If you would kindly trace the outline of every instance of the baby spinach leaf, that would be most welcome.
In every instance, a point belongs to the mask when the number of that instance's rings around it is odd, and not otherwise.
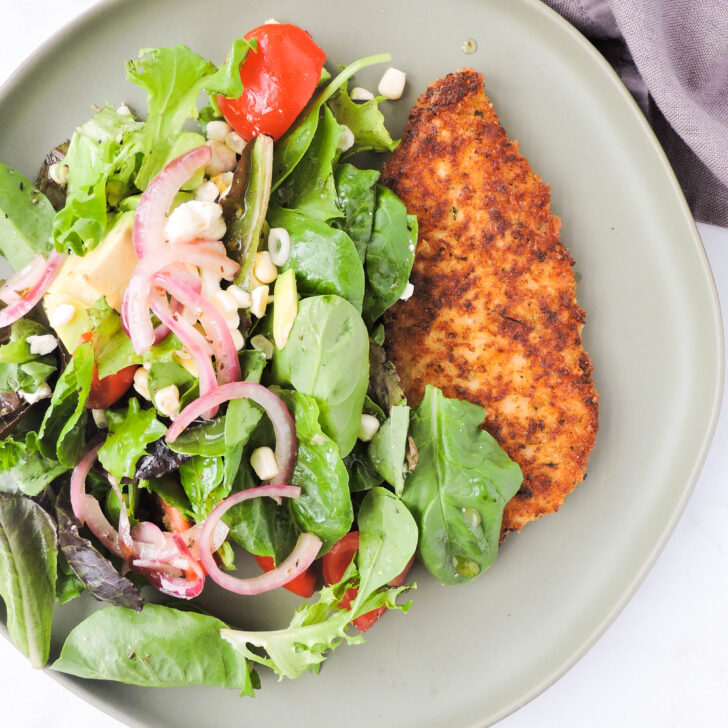
[[[207,517],[216,503],[228,494],[223,489],[219,488],[223,480],[223,457],[204,457],[197,455],[180,465],[179,473],[182,486],[189,499],[196,520],[201,521]]]
[[[278,206],[293,210],[310,217],[323,221],[343,216],[337,204],[337,195],[333,172],[333,167],[339,155],[338,143],[342,130],[328,107],[324,106],[324,113],[308,149],[292,173],[274,194],[274,203]]]
[[[58,537],[61,551],[68,565],[84,587],[97,599],[130,609],[141,610],[144,601],[136,587],[126,578],[119,573],[109,560],[102,556],[90,541],[79,535],[79,524],[72,511],[68,488],[63,488],[56,501],[56,513],[58,521]]]
[[[350,530],[353,520],[353,511],[348,484],[348,475],[335,442],[324,434],[318,422],[319,409],[314,398],[296,391],[279,390],[278,393],[294,416],[298,441],[298,454],[291,484],[301,486],[301,495],[289,504],[294,519],[301,532],[312,532],[323,541],[321,554],[327,552],[331,546]]]
[[[370,459],[375,469],[394,489],[397,496],[401,497],[404,486],[404,463],[406,450],[410,408],[406,405],[397,405],[391,408],[390,416],[381,426],[370,443],[368,453]]]
[[[186,687],[192,685],[208,685],[241,690],[242,694],[253,695],[253,688],[249,668],[243,656],[220,637],[220,630],[226,627],[224,623],[210,616],[147,603],[140,612],[114,606],[95,612],[72,630],[65,642],[60,657],[52,666],[53,670],[91,679],[101,679],[148,687]]]
[[[93,376],[94,356],[91,344],[85,343],[77,347],[70,362],[57,381],[51,400],[50,406],[46,412],[39,431],[40,452],[45,458],[56,459],[59,463],[68,467],[75,466],[85,441],[84,430],[86,418],[86,405]]]
[[[339,123],[348,127],[354,135],[354,145],[345,153],[348,155],[363,151],[372,150],[382,152],[393,151],[399,143],[393,140],[385,125],[384,117],[379,108],[379,104],[384,98],[380,97],[363,102],[352,101],[345,85],[340,88],[327,103]]]
[[[368,283],[364,299],[364,317],[368,324],[372,324],[391,306],[400,298],[408,282],[414,260],[418,229],[416,216],[408,215],[404,205],[392,191],[381,185],[377,187],[377,203],[374,217],[373,234],[366,251],[366,270]]]
[[[419,551],[427,568],[444,584],[464,583],[479,575],[491,565],[497,556],[503,510],[507,502],[515,495],[522,481],[521,471],[488,433],[480,428],[486,416],[482,408],[469,402],[446,398],[439,389],[428,385],[422,403],[412,412],[411,433],[419,452],[419,462],[405,482],[404,500],[416,519],[420,529]]]
[[[313,395],[319,407],[319,421],[324,432],[336,442],[342,456],[348,455],[356,442],[368,380],[368,335],[360,316],[352,305],[338,296],[318,296],[304,299],[299,303],[299,310],[286,346],[282,349],[276,349],[272,362],[272,373],[277,382],[289,384],[301,393]]]
[[[57,542],[55,525],[49,515],[34,501],[17,494],[0,493],[0,594],[6,606],[8,632],[13,643],[28,657],[35,668],[43,667],[49,658],[51,624],[55,599],[57,572]]]
[[[175,452],[190,455],[199,455],[209,457],[224,455],[227,451],[225,440],[226,417],[219,416],[205,422],[191,425],[169,446]]]
[[[134,478],[137,461],[145,454],[147,445],[159,439],[167,430],[156,418],[154,409],[142,410],[136,398],[129,398],[126,412],[108,410],[107,415],[109,422],[109,433],[106,440],[98,452],[99,461],[108,472],[119,482],[124,478]]]
[[[339,205],[344,213],[344,220],[333,220],[331,224],[347,233],[357,248],[362,264],[364,264],[367,246],[372,235],[376,197],[375,185],[379,178],[380,174],[377,170],[361,170],[348,163],[338,164],[335,171],[335,181]]]
[[[381,484],[384,479],[375,469],[368,454],[368,443],[358,440],[351,452],[343,459],[349,474],[349,488],[351,493],[365,491]],[[386,418],[382,409],[366,395],[362,412],[377,417],[380,423],[384,422]]]
[[[316,131],[319,121],[320,108],[356,73],[367,66],[391,60],[391,56],[387,54],[380,54],[361,59],[351,64],[344,69],[332,80],[312,99],[293,124],[275,145],[273,172],[273,189],[277,188],[292,172],[303,156],[311,143]]]
[[[278,208],[269,211],[268,221],[271,227],[283,227],[288,231],[291,241],[290,257],[281,270],[294,269],[297,289],[304,296],[335,294],[346,299],[360,312],[362,306],[365,280],[363,268],[355,245],[345,232],[333,228],[323,222],[294,211]]]
[[[0,252],[16,271],[22,268],[37,254],[47,256],[52,247],[51,238],[54,210],[47,198],[27,179],[17,171],[0,163]]]

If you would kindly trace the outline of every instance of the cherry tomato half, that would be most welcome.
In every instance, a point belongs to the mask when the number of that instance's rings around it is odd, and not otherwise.
[[[307,598],[312,596],[315,590],[317,577],[312,565],[304,572],[284,585],[284,588],[302,597]],[[274,559],[271,557],[253,555],[259,566],[266,572],[272,571],[275,567]]]
[[[164,525],[170,532],[177,533],[182,533],[193,526],[177,508],[169,504],[160,496],[156,493],[155,497],[162,511],[162,521]]]
[[[276,141],[288,129],[309,100],[318,82],[326,56],[323,50],[316,45],[309,34],[300,27],[290,24],[266,24],[251,31],[244,36],[249,40],[255,38],[257,42],[257,52],[251,51],[241,66],[241,77],[244,88],[242,96],[236,99],[228,99],[218,95],[218,101],[222,114],[234,130],[247,142],[260,134],[271,135]]]
[[[359,532],[354,531],[347,534],[335,544],[328,553],[322,557],[324,581],[328,585],[335,584],[341,579],[359,547]],[[377,609],[363,614],[353,621],[354,625],[363,633],[367,631],[386,610],[386,606],[382,606]],[[358,592],[358,588],[349,588],[339,604],[340,607],[349,610]],[[413,556],[400,574],[388,583],[392,586],[402,586],[414,560]]]
[[[102,379],[98,378],[96,366],[94,363],[94,372],[89,397],[86,406],[89,409],[107,409],[124,395],[131,385],[133,380],[135,371],[138,367],[134,365],[124,368],[113,374],[107,376]]]

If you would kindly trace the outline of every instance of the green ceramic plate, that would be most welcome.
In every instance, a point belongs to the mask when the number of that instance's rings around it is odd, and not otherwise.
[[[640,583],[678,519],[702,464],[716,421],[722,375],[722,338],[716,294],[702,246],[671,169],[642,116],[606,63],[578,33],[536,0],[349,2],[339,0],[251,1],[120,0],[103,4],[54,38],[7,83],[0,96],[0,159],[31,176],[44,153],[89,116],[92,104],[127,102],[144,109],[140,96],[124,78],[124,61],[145,47],[183,43],[220,62],[234,38],[272,16],[305,26],[326,50],[332,65],[388,50],[395,66],[409,73],[406,98],[384,106],[395,132],[401,132],[408,109],[428,82],[468,64],[485,74],[486,86],[506,129],[553,190],[553,209],[563,219],[563,239],[576,260],[580,304],[588,313],[584,333],[601,399],[601,428],[586,482],[570,496],[562,510],[508,539],[495,566],[484,577],[464,587],[441,587],[419,569],[411,614],[390,614],[368,633],[366,646],[339,649],[319,675],[279,684],[267,674],[256,699],[240,699],[233,693],[209,689],[148,690],[60,677],[71,690],[132,726],[332,726],[463,727],[489,725],[535,696],[573,664],[601,634]],[[286,594],[246,600],[209,591],[206,605],[223,619],[250,627],[283,625],[296,599]],[[58,650],[67,630],[93,606],[79,599],[59,611],[53,647]],[[460,45],[468,38],[477,40],[478,52],[465,56]],[[378,71],[361,75],[359,84],[374,86]]]

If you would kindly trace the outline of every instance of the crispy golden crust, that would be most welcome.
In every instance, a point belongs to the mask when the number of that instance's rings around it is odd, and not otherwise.
[[[550,213],[550,191],[519,153],[517,143],[507,137],[483,88],[483,76],[466,68],[430,85],[410,114],[402,142],[384,168],[383,180],[419,219],[419,241],[412,277],[415,293],[407,302],[398,302],[386,316],[386,347],[402,378],[403,387],[412,404],[419,403],[427,383],[440,387],[446,395],[479,403],[486,409],[486,428],[524,471],[523,486],[504,511],[503,533],[520,530],[527,522],[557,510],[584,474],[597,431],[597,395],[591,378],[592,364],[580,341],[584,314],[576,303],[573,261],[559,240],[560,219]]]

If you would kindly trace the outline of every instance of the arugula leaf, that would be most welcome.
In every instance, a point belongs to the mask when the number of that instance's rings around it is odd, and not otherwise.
[[[143,126],[130,116],[120,114],[107,107],[76,129],[63,162],[69,168],[66,203],[53,218],[53,240],[57,250],[82,255],[96,247],[103,238],[108,226],[107,203],[115,204],[131,191],[131,180],[136,168],[136,154],[142,151],[133,133]]]
[[[404,205],[394,193],[386,187],[377,185],[377,202],[374,218],[373,234],[366,251],[366,260],[367,286],[364,298],[364,318],[370,326],[390,307],[400,298],[408,282],[415,256],[418,230],[417,217],[408,214]]]
[[[128,684],[150,687],[187,687],[191,685],[206,685],[237,689],[244,695],[253,695],[253,676],[245,658],[220,637],[220,630],[226,627],[224,623],[210,616],[147,603],[140,612],[113,606],[94,613],[75,627],[67,637],[59,659],[52,665],[52,669],[85,678],[112,680]]]
[[[380,54],[358,60],[346,67],[315,96],[297,118],[295,122],[277,142],[274,151],[273,174],[273,191],[279,186],[294,169],[304,156],[314,137],[318,125],[321,106],[327,102],[352,76],[360,70],[370,65],[390,61],[392,57],[388,54]]]
[[[0,252],[16,271],[25,266],[37,254],[47,256],[52,248],[51,238],[54,210],[47,198],[26,178],[15,170],[0,163]]]
[[[403,499],[412,512],[420,529],[419,552],[427,568],[444,584],[464,583],[479,575],[495,561],[498,549],[503,509],[520,487],[522,476],[520,469],[499,446],[495,439],[479,427],[486,417],[483,408],[469,402],[446,398],[439,389],[428,385],[422,403],[412,412],[411,433],[419,452],[419,463],[406,480]]]
[[[289,626],[283,630],[259,632],[223,629],[220,634],[244,656],[275,671],[281,677],[296,678],[308,671],[318,672],[320,665],[330,652],[344,642],[354,644],[364,642],[362,634],[348,634],[347,627],[360,615],[382,606],[407,612],[410,604],[396,605],[396,597],[410,587],[381,588],[403,570],[414,552],[417,542],[417,529],[411,515],[399,500],[383,489],[377,487],[366,496],[359,515],[360,535],[360,547],[358,567],[352,561],[338,584],[321,589],[317,602],[305,604],[296,611]],[[338,608],[347,589],[358,586],[358,593],[350,611]],[[251,645],[264,649],[265,656],[247,646]]]
[[[394,489],[397,496],[401,497],[404,486],[404,463],[406,450],[410,408],[406,405],[395,405],[390,412],[390,416],[381,426],[369,444],[368,455],[375,469]]]
[[[29,319],[23,318],[13,324],[11,328],[10,339],[8,343],[0,347],[0,392],[14,392],[21,391],[33,393],[45,382],[47,377],[56,370],[56,357],[52,354],[41,356],[31,353],[27,337],[43,335],[50,333],[45,327],[38,323]]]
[[[58,521],[58,536],[61,552],[72,572],[86,589],[97,599],[130,609],[141,610],[144,601],[136,587],[125,577],[121,576],[112,563],[97,550],[90,541],[79,535],[79,524],[72,511],[68,488],[63,488],[56,501],[56,514]]]
[[[268,220],[271,227],[283,227],[289,232],[291,243],[290,257],[280,271],[294,269],[297,289],[303,296],[335,294],[349,301],[357,310],[361,311],[365,288],[365,276],[355,245],[345,232],[331,227],[324,222],[290,210],[276,208],[269,211]]]
[[[376,201],[376,192],[375,185],[381,174],[375,170],[361,170],[348,163],[337,164],[335,172],[335,181],[339,205],[344,212],[344,220],[333,220],[331,224],[347,233],[356,247],[363,265],[365,261],[366,248],[371,238],[372,234]]]
[[[57,460],[61,464],[71,468],[75,466],[85,441],[84,429],[86,418],[86,405],[93,377],[94,359],[93,349],[90,343],[84,343],[77,347],[70,362],[57,381],[51,400],[50,406],[46,412],[39,431],[40,452],[44,457]]]
[[[366,329],[359,314],[351,304],[337,296],[317,296],[301,300],[296,318],[286,346],[275,351],[272,362],[272,375],[277,382],[291,384],[297,391],[313,396],[319,407],[319,421],[324,432],[336,442],[342,456],[347,456],[356,442],[368,379],[369,344]]]
[[[51,624],[55,599],[57,572],[57,545],[55,525],[49,515],[38,505],[28,498],[15,494],[0,493],[0,594],[6,606],[8,632],[13,643],[28,657],[35,668],[43,667],[49,658]]]
[[[338,144],[342,129],[329,109],[324,105],[323,118],[319,124],[309,147],[291,175],[286,180],[285,184],[279,187],[274,194],[274,201],[278,206],[290,209],[313,218],[324,221],[343,216],[337,202],[337,194],[333,171],[333,167],[340,154]]]
[[[363,102],[352,101],[348,92],[345,84],[338,91],[327,103],[339,123],[348,127],[354,135],[354,145],[346,152],[347,156],[364,151],[372,150],[382,152],[393,152],[399,142],[393,140],[385,125],[385,119],[379,108],[379,104],[385,97],[379,97]]]
[[[142,410],[136,398],[129,398],[127,412],[107,410],[107,415],[109,422],[109,433],[106,440],[98,452],[99,463],[120,483],[123,478],[134,478],[137,461],[145,454],[147,445],[159,439],[166,431],[165,426],[156,419],[155,409]]]
[[[188,119],[197,116],[197,99],[203,89],[211,93],[236,98],[242,95],[243,89],[239,69],[251,48],[256,47],[244,39],[236,39],[225,63],[218,68],[181,44],[171,48],[143,49],[140,53],[140,59],[127,62],[127,78],[148,92],[148,113],[147,120],[139,135],[139,142],[145,158],[135,180],[136,187],[143,190],[163,166],[176,139]]]
[[[188,497],[196,521],[202,521],[207,517],[217,503],[229,493],[224,487],[220,487],[223,482],[223,457],[210,457],[194,456],[179,466],[179,473],[182,486]]]
[[[353,511],[348,484],[348,475],[335,442],[324,434],[318,422],[319,409],[313,397],[291,390],[277,390],[278,395],[283,399],[294,418],[298,443],[297,459],[291,483],[301,487],[300,498],[290,500],[289,506],[295,521],[301,532],[312,532],[324,542],[320,553],[325,553],[350,530],[353,520]]]

